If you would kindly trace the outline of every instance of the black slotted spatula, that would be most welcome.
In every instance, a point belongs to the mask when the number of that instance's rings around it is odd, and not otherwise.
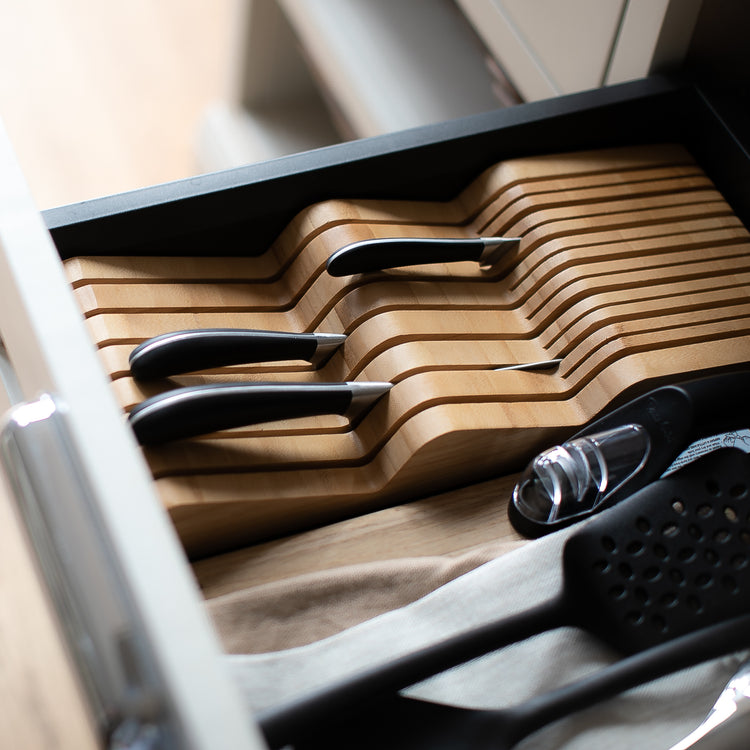
[[[709,455],[644,488],[628,500],[594,518],[568,539],[563,552],[563,584],[557,596],[524,612],[473,629],[364,672],[262,714],[258,720],[272,747],[280,747],[337,718],[366,712],[369,700],[387,695],[474,658],[548,630],[569,626],[584,629],[623,654],[633,654],[750,612],[750,457],[738,450],[726,449]]]
[[[356,712],[294,741],[294,750],[348,750],[355,746],[360,750],[510,750],[522,740],[550,724],[605,701],[625,691],[670,674],[748,647],[750,628],[750,615],[744,615],[688,634],[617,661],[578,680],[529,699],[522,703],[499,709],[469,709],[392,694],[370,701],[366,715]],[[673,701],[678,704],[682,697],[678,689]],[[664,705],[665,714],[671,707]]]

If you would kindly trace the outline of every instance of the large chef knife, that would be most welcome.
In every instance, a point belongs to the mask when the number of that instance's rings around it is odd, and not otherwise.
[[[392,387],[391,383],[381,382],[302,383],[267,382],[234,383],[202,385],[175,389],[147,399],[132,409],[128,420],[141,445],[154,445],[228,429],[279,420],[326,414],[335,414],[354,419]]]
[[[334,252],[328,259],[326,269],[329,275],[337,277],[406,266],[467,261],[477,262],[482,267],[492,266],[508,251],[519,246],[520,238],[482,237],[484,238],[378,238],[359,241],[347,245]]]
[[[142,379],[166,377],[198,370],[242,364],[294,360],[305,360],[319,367],[347,338],[342,334],[312,333],[297,333],[248,329],[213,328],[175,331],[154,337],[137,346],[131,353],[129,359],[131,372],[134,377]]]

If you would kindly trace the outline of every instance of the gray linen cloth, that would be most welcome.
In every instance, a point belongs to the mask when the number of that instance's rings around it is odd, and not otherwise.
[[[523,610],[551,597],[559,590],[562,579],[560,563],[563,543],[571,531],[565,530],[530,543],[453,580],[416,601],[311,644],[272,653],[225,656],[230,670],[240,685],[250,712],[272,706],[350,673],[423,646],[470,627]],[[747,656],[747,652],[723,658],[664,678],[546,728],[518,745],[521,750],[609,748],[613,750],[641,748],[668,748],[701,722],[728,680]],[[574,629],[559,629],[533,638],[446,672],[407,690],[408,695],[470,707],[493,708],[511,705],[576,679],[615,660],[618,656],[590,635]]]

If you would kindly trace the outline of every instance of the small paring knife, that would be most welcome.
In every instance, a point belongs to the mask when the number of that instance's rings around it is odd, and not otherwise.
[[[547,371],[556,370],[563,360],[560,358],[546,360],[526,363],[523,363],[494,368],[495,371]]]
[[[141,445],[156,445],[222,430],[280,420],[335,413],[355,420],[392,387],[392,383],[380,382],[305,383],[265,382],[251,382],[235,384],[222,383],[179,388],[147,399],[132,409],[128,421]]]
[[[359,241],[347,245],[334,252],[328,259],[326,269],[329,275],[337,277],[407,266],[441,263],[473,261],[484,267],[491,267],[508,251],[519,246],[520,238],[483,237],[485,238],[380,238]]]
[[[154,337],[137,346],[129,356],[131,374],[137,379],[151,379],[167,377],[193,371],[233,365],[292,360],[305,360],[319,368],[347,338],[342,334],[312,333],[296,333],[249,329],[211,328],[175,331]]]

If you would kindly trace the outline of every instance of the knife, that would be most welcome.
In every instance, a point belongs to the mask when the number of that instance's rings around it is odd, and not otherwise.
[[[246,329],[213,328],[178,331],[164,334],[151,338],[135,348],[128,357],[132,376],[142,379],[167,377],[187,372],[230,365],[298,359],[308,361],[317,367],[327,360],[346,338],[343,334],[309,333],[296,333]]]
[[[750,724],[750,662],[746,662],[726,685],[706,718],[697,728],[681,741],[671,747],[670,750],[686,750],[690,749],[701,750],[744,750],[747,746]]]
[[[235,384],[227,383],[178,388],[147,399],[132,409],[128,421],[141,445],[154,445],[222,430],[279,420],[326,414],[336,414],[355,419],[392,387],[392,383],[382,382],[296,383],[274,382],[251,382]]]
[[[494,371],[543,371],[555,369],[564,361],[560,358],[546,360],[526,363],[522,363],[494,368]]]
[[[404,266],[466,261],[474,261],[483,267],[492,266],[508,251],[519,246],[520,238],[485,237],[480,238],[382,238],[363,240],[346,245],[333,253],[327,260],[326,269],[329,275],[336,277],[369,272]]]

